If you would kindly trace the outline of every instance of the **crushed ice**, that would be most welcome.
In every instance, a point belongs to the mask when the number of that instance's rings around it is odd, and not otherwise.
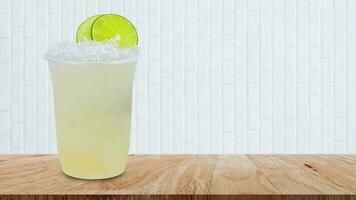
[[[91,41],[82,41],[84,42],[77,43],[66,41],[60,42],[51,47],[47,52],[47,57],[59,60],[67,61],[72,62],[92,62],[113,61],[124,60],[129,59],[138,55],[138,47],[126,48],[118,48],[116,40],[110,40],[105,42],[101,42]]]

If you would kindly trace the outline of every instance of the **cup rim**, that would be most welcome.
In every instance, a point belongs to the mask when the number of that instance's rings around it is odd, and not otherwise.
[[[139,55],[136,55],[131,57],[127,59],[122,60],[104,61],[71,61],[60,59],[54,58],[50,56],[47,54],[43,54],[42,57],[44,59],[48,61],[48,62],[52,62],[60,64],[80,65],[87,64],[103,65],[114,64],[122,64],[129,63],[135,61],[137,61],[139,57]]]

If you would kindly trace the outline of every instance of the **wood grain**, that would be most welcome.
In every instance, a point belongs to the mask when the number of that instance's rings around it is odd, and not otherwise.
[[[58,157],[54,155],[0,155],[0,199],[86,199],[90,198],[101,199],[214,199],[306,199],[310,200],[317,199],[339,199],[356,200],[356,155],[131,155],[125,173],[112,179],[89,181],[72,178],[65,175],[61,172]]]

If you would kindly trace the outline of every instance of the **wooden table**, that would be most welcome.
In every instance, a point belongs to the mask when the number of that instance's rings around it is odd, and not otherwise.
[[[115,178],[104,180],[89,181],[71,178],[61,173],[58,157],[54,155],[0,155],[0,199],[83,199],[99,198],[139,199],[260,199],[352,199],[356,200],[356,155],[130,155],[126,172],[122,175]]]

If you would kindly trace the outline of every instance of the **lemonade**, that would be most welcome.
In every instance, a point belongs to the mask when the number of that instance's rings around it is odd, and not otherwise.
[[[82,178],[102,178],[114,176],[123,172],[126,162],[129,144],[131,116],[131,106],[132,86],[136,62],[130,62],[119,64],[94,64],[72,65],[68,64],[52,63],[50,68],[53,84],[55,108],[55,115],[57,123],[57,134],[58,148],[63,171],[67,174]]]
[[[130,138],[132,94],[134,76],[138,53],[137,46],[125,41],[125,48],[120,47],[116,37],[107,41],[100,41],[84,40],[79,43],[63,42],[57,44],[50,48],[45,56],[48,61],[53,85],[54,103],[56,123],[58,153],[63,172],[69,176],[86,179],[100,179],[116,176],[124,172],[127,160]]]

